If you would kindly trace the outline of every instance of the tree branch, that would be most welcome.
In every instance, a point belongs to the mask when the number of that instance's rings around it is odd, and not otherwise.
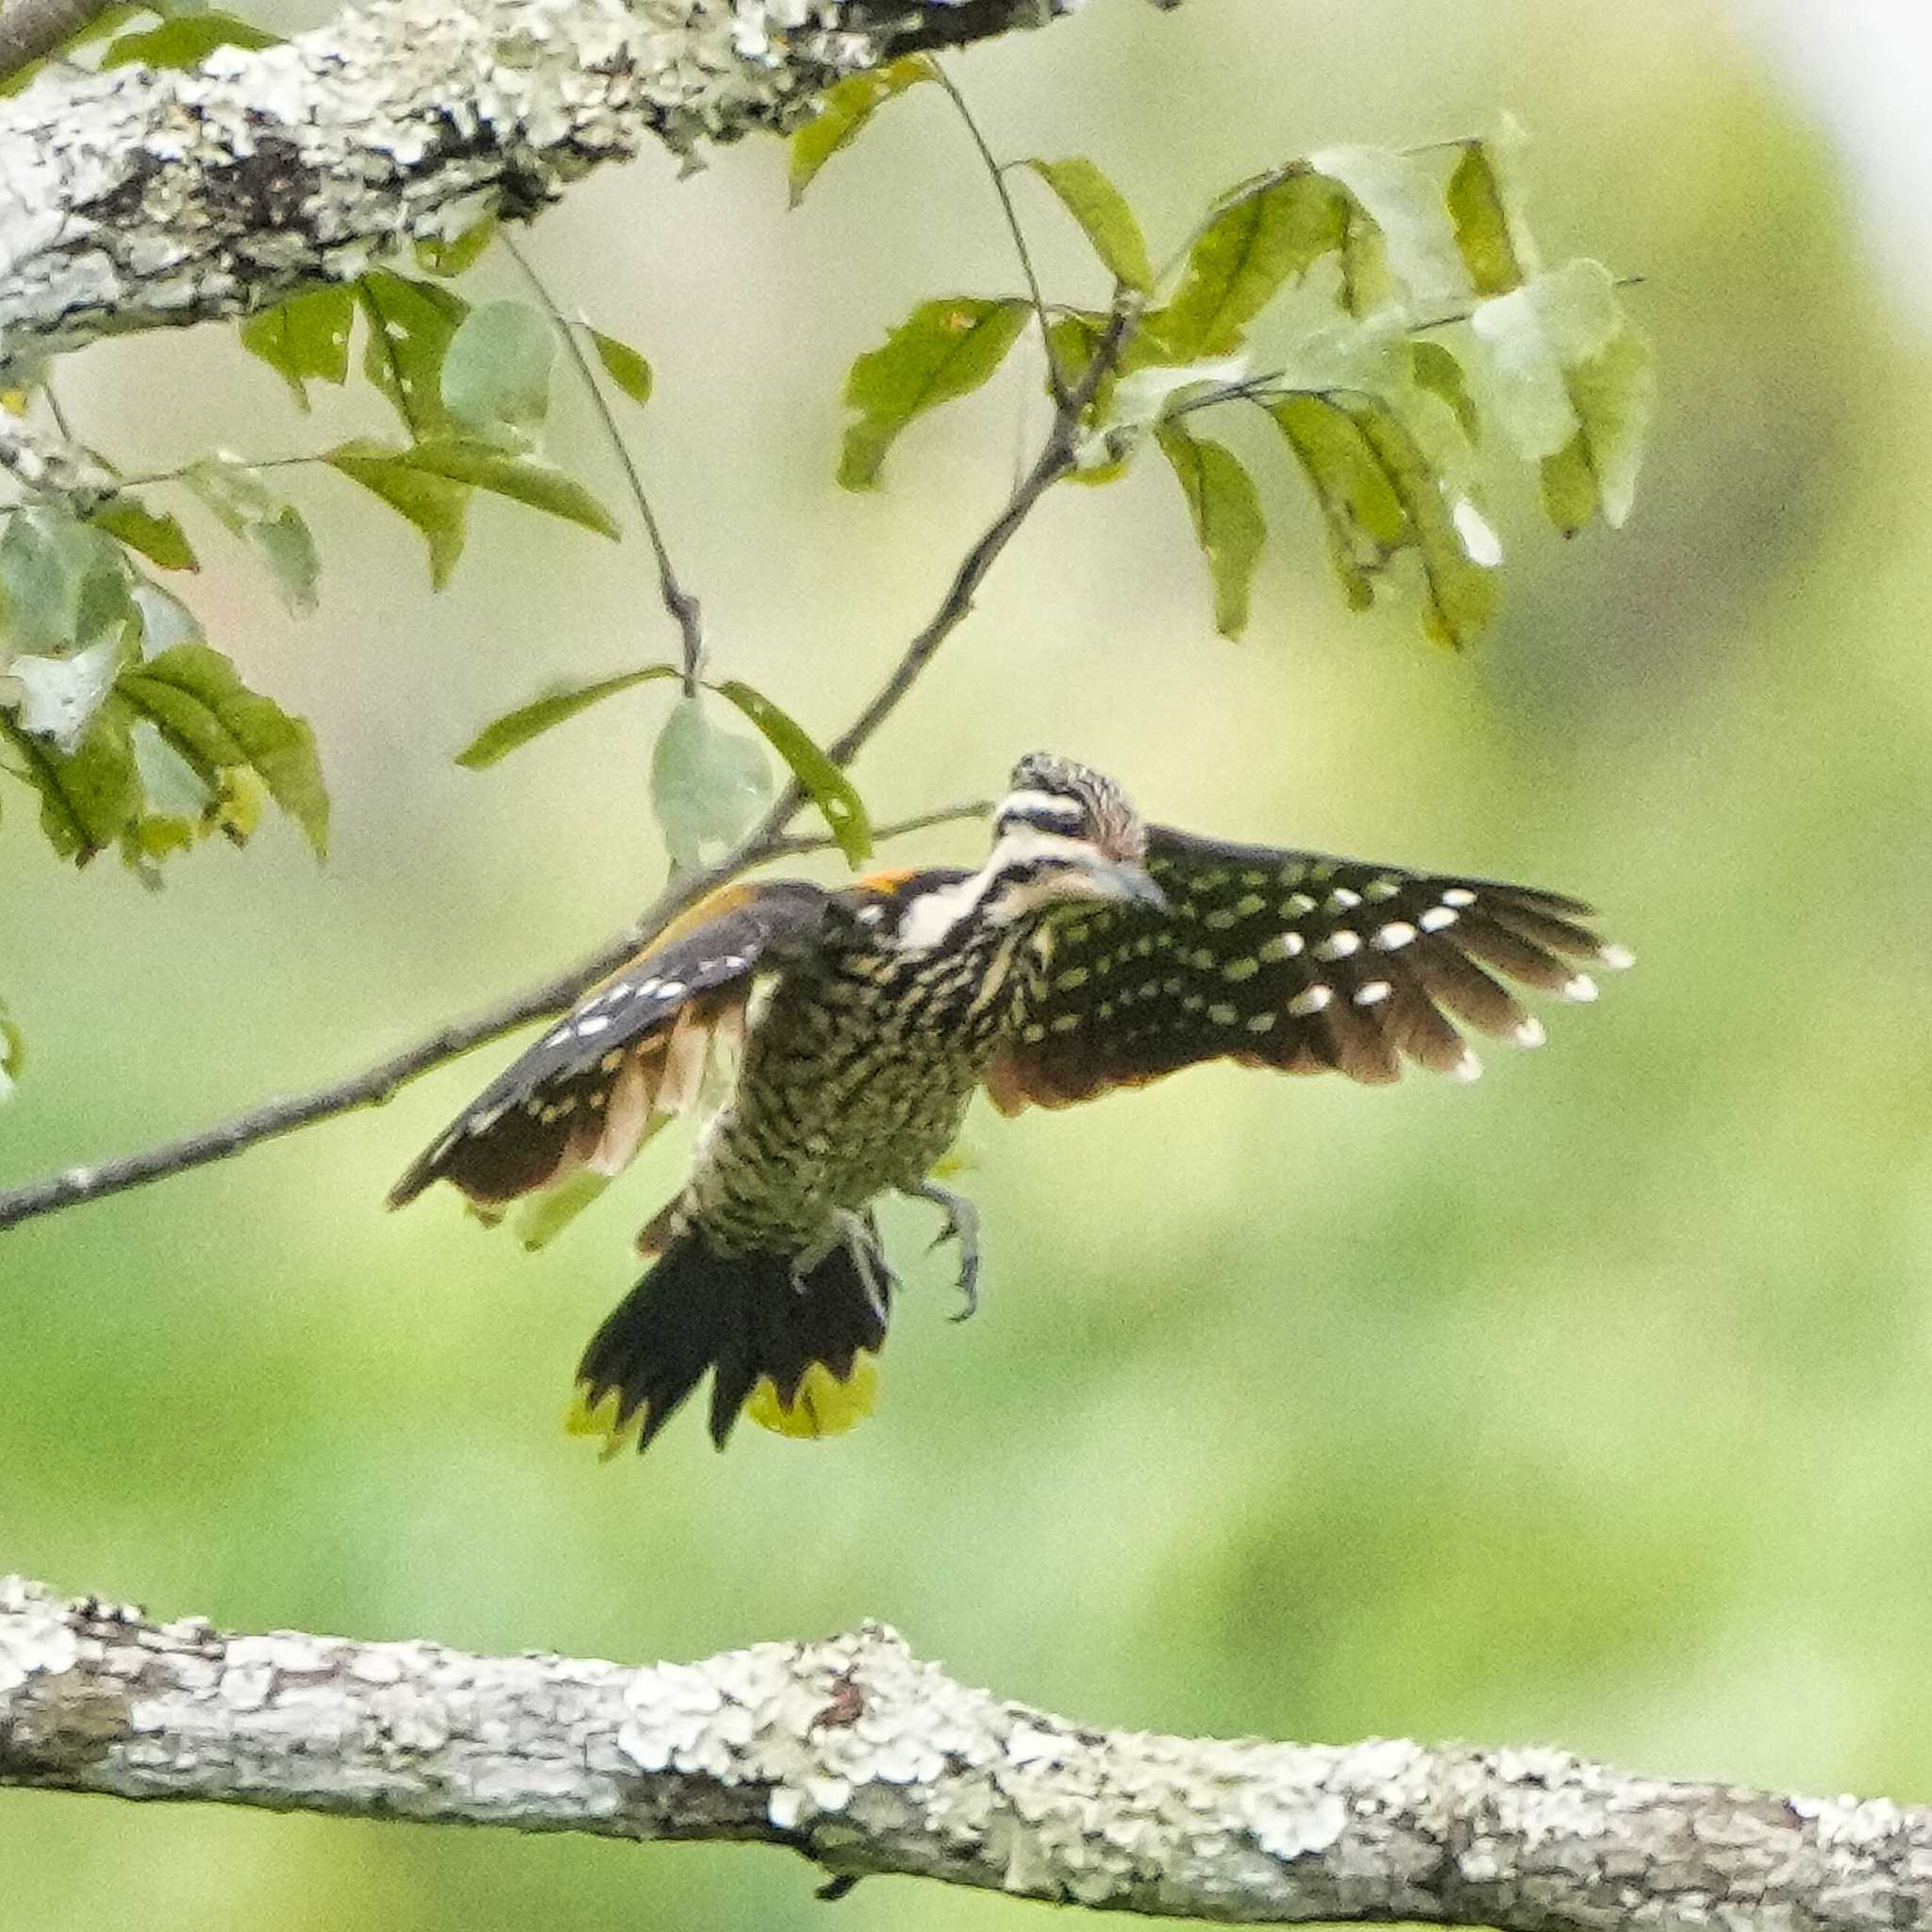
[[[12,0],[0,10],[0,81],[4,81],[73,37],[113,4],[115,0]]]
[[[829,849],[837,842],[828,835],[773,834],[750,839],[717,865],[678,874],[633,924],[578,965],[446,1027],[349,1078],[299,1095],[275,1099],[212,1127],[115,1160],[70,1169],[0,1194],[0,1232],[33,1218],[234,1156],[259,1142],[341,1114],[385,1103],[410,1078],[541,1017],[567,1008],[586,987],[621,965],[707,893],[746,871],[777,858]],[[941,824],[986,815],[990,802],[974,799],[874,828],[874,838],[886,841]]]
[[[28,350],[72,347],[94,336],[246,313],[318,283],[350,280],[396,245],[458,233],[485,212],[525,221],[595,166],[630,158],[648,137],[687,157],[701,142],[797,125],[833,83],[912,48],[987,37],[1068,10],[1069,0],[375,0],[287,43],[252,53],[223,48],[192,74],[130,68],[41,82],[0,105],[0,372]]]
[[[1400,1740],[1321,1747],[1097,1731],[958,1684],[875,1624],[820,1642],[763,1644],[689,1665],[625,1666],[541,1655],[478,1657],[425,1641],[370,1643],[291,1633],[231,1636],[196,1618],[157,1626],[139,1612],[0,1578],[0,1785],[654,1840],[747,1840],[793,1848],[842,1880],[893,1873],[1085,1907],[1233,1923],[1418,1922],[1542,1932],[1752,1925],[1794,1932],[1889,1932],[1932,1915],[1932,1810],[1633,1777],[1555,1750],[1426,1746]]]
[[[784,787],[759,822],[717,866],[677,876],[630,928],[587,962],[422,1041],[356,1076],[303,1095],[275,1101],[197,1134],[107,1163],[79,1166],[0,1194],[0,1233],[26,1220],[120,1191],[242,1152],[248,1147],[335,1115],[387,1101],[405,1081],[533,1018],[567,1008],[591,981],[614,970],[715,887],[777,857],[824,848],[831,839],[789,835],[786,829],[808,797],[794,777]],[[914,639],[859,717],[826,749],[836,763],[847,764],[897,706],[942,643],[970,612],[974,594],[989,570],[1048,488],[1074,468],[1080,417],[1139,322],[1140,305],[1131,291],[1118,291],[1110,322],[1087,369],[1058,403],[1043,448],[1007,503],[967,552],[949,582],[935,616]],[[875,834],[888,838],[989,808],[980,801],[899,823]]]

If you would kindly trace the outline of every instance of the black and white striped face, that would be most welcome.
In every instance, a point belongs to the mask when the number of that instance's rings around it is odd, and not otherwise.
[[[1022,758],[1012,770],[1008,793],[995,812],[995,843],[1023,829],[1084,841],[1107,858],[1139,864],[1145,855],[1146,832],[1139,815],[1118,784],[1094,769],[1049,753],[1033,753]]]
[[[1009,818],[1003,814],[993,852],[980,872],[923,892],[907,906],[893,938],[899,951],[922,952],[950,948],[968,928],[1004,930],[1066,907],[1133,903],[1162,909],[1166,899],[1140,862],[1109,857],[1090,839],[1058,829],[1058,821],[1042,826],[1025,809]]]

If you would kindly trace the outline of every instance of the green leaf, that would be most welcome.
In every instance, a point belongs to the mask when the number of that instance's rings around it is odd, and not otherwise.
[[[1459,360],[1451,350],[1440,342],[1424,339],[1411,339],[1406,344],[1410,380],[1420,389],[1438,397],[1451,410],[1471,444],[1480,442],[1481,420]]]
[[[672,709],[654,747],[651,769],[651,801],[675,868],[691,869],[711,861],[732,846],[770,803],[774,788],[769,763],[759,740],[724,729],[708,713],[702,698],[685,697]]]
[[[456,330],[447,346],[441,372],[441,393],[444,410],[467,428],[493,441],[527,446],[547,414],[557,343],[550,319],[527,303],[508,300],[489,302],[472,309]]]
[[[650,681],[681,675],[676,666],[656,664],[586,683],[559,684],[529,703],[493,720],[457,756],[456,762],[466,769],[480,770],[492,766],[514,750],[608,697]]]
[[[1655,371],[1651,348],[1624,314],[1607,269],[1583,258],[1533,277],[1521,288],[1479,305],[1472,319],[1474,335],[1490,359],[1499,414],[1524,457],[1544,465],[1545,507],[1559,527],[1574,533],[1599,507],[1608,524],[1620,525],[1631,508],[1643,443],[1655,403]]]
[[[937,68],[926,55],[913,55],[881,67],[849,76],[824,93],[818,114],[791,135],[789,172],[790,205],[796,208],[813,178],[833,156],[853,142],[885,103],[915,85],[937,78]]]
[[[210,784],[225,771],[242,767],[257,773],[278,806],[300,824],[318,858],[325,856],[329,808],[312,731],[306,721],[287,715],[274,701],[246,688],[227,658],[206,644],[187,642],[122,672],[116,692],[138,712],[154,723],[170,744]]]
[[[1152,288],[1154,276],[1143,236],[1127,202],[1105,174],[1090,159],[1078,157],[1054,160],[1035,158],[1024,163],[1051,188],[1089,240],[1100,260],[1117,281],[1144,293]]]
[[[82,867],[113,843],[141,809],[141,790],[129,739],[129,720],[125,708],[110,698],[94,715],[75,751],[66,755],[22,730],[5,711],[0,709],[0,741],[11,749],[15,769],[40,794],[42,827],[59,857],[72,858]]]
[[[468,311],[468,304],[453,291],[437,284],[379,270],[361,276],[355,288],[369,325],[363,358],[365,375],[395,408],[411,438],[420,439],[446,432],[450,426],[441,390],[441,367],[450,342]]]
[[[1503,294],[1522,285],[1528,274],[1501,175],[1487,143],[1477,141],[1466,143],[1444,192],[1456,242],[1476,295],[1484,298]]]
[[[554,1241],[575,1219],[596,1201],[610,1183],[611,1176],[582,1169],[560,1182],[538,1191],[519,1204],[513,1214],[512,1232],[525,1251],[538,1252]],[[643,1139],[673,1117],[667,1114],[655,1116],[647,1124]]]
[[[1252,577],[1265,540],[1265,525],[1255,486],[1240,460],[1221,443],[1194,437],[1174,420],[1158,425],[1155,436],[1181,485],[1199,544],[1208,564],[1213,588],[1216,629],[1224,637],[1237,638],[1246,626]]]
[[[321,459],[380,498],[421,531],[427,547],[432,588],[441,591],[448,582],[464,547],[470,486],[415,467],[403,456],[377,441],[357,441],[337,446]]]
[[[192,69],[199,66],[217,47],[233,46],[251,51],[281,43],[282,37],[229,13],[211,8],[204,12],[179,14],[148,30],[121,35],[105,49],[99,64],[103,71],[135,62],[155,69]]]
[[[311,535],[300,512],[275,492],[258,469],[225,458],[208,457],[189,465],[181,479],[231,532],[248,543],[265,560],[284,605],[293,616],[308,616],[315,609],[320,560]]]
[[[198,572],[198,560],[179,522],[172,513],[154,514],[139,498],[125,491],[107,500],[93,512],[91,523],[164,569]]]
[[[856,867],[869,858],[873,849],[871,823],[863,801],[846,774],[790,715],[754,688],[738,680],[725,680],[708,687],[736,706],[766,738],[816,805],[848,862]]]
[[[1353,207],[1345,191],[1337,183],[1297,163],[1235,189],[1193,242],[1180,287],[1173,302],[1148,318],[1146,327],[1156,333],[1176,362],[1228,353],[1240,345],[1244,328],[1291,277],[1301,277],[1322,256],[1342,246]]]
[[[296,296],[242,321],[239,330],[242,345],[282,375],[298,405],[306,410],[311,407],[307,383],[318,379],[341,387],[347,377],[356,297],[349,287],[337,285]]]
[[[427,274],[445,278],[457,277],[473,266],[487,250],[498,232],[498,222],[494,213],[487,213],[451,239],[423,237],[414,242],[413,252],[418,265]]]
[[[1389,266],[1419,306],[1428,309],[1465,300],[1471,291],[1469,275],[1457,248],[1456,233],[1436,175],[1420,157],[1374,147],[1340,145],[1312,154],[1308,163],[1322,175],[1344,187],[1358,208],[1365,210],[1382,235]]]
[[[884,457],[898,434],[917,416],[981,387],[994,373],[1030,319],[1030,308],[1022,301],[957,297],[923,303],[890,335],[884,346],[858,357],[846,380],[845,402],[860,418],[847,426],[837,480],[853,491],[875,487]]]
[[[562,471],[538,458],[510,455],[487,443],[458,438],[438,438],[394,453],[394,460],[419,472],[472,486],[522,502],[616,541],[621,533],[615,521],[591,493]]]
[[[651,366],[641,354],[619,339],[586,325],[586,329],[605,371],[619,389],[640,405],[648,403],[655,379]]]
[[[1435,641],[1457,649],[1471,642],[1493,612],[1493,565],[1500,559],[1493,536],[1470,499],[1446,488],[1436,465],[1391,399],[1357,391],[1336,391],[1324,396],[1289,397],[1270,409],[1313,483],[1330,528],[1332,552],[1353,606],[1364,608],[1373,598],[1374,581],[1397,552],[1413,549],[1422,562],[1425,591],[1424,630]]]
[[[9,1098],[24,1067],[25,1056],[25,1038],[18,1025],[12,1019],[5,1002],[0,1000],[0,1103]]]

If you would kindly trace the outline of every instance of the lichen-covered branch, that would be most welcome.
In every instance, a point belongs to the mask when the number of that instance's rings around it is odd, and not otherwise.
[[[229,1636],[198,1618],[156,1625],[135,1610],[0,1578],[0,1785],[653,1840],[746,1840],[792,1847],[841,1879],[892,1873],[1146,1915],[1249,1923],[1338,1920],[1491,1925],[1516,1932],[1717,1926],[1791,1932],[1889,1932],[1932,1914],[1932,1811],[1626,1776],[1557,1751],[1426,1746],[1398,1740],[1324,1747],[1095,1731],[958,1684],[877,1624],[818,1642],[763,1644],[695,1663],[635,1667],[543,1656],[476,1657],[426,1641],[367,1643],[290,1633]]]
[[[29,351],[68,348],[92,336],[247,312],[315,283],[355,277],[381,252],[416,238],[455,236],[485,212],[525,219],[596,165],[627,158],[652,138],[687,156],[702,142],[796,124],[833,82],[911,47],[985,37],[1066,10],[1069,0],[375,0],[287,43],[257,52],[222,48],[192,74],[123,66],[97,76],[45,78],[0,107],[0,374]]]

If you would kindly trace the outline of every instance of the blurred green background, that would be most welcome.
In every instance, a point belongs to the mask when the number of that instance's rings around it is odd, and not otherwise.
[[[1407,601],[1348,616],[1300,495],[1264,444],[1275,536],[1244,645],[1217,641],[1177,491],[1152,462],[1119,490],[1051,497],[858,775],[880,816],[996,787],[1014,754],[1044,743],[1117,772],[1152,814],[1201,829],[1523,877],[1592,897],[1641,966],[1471,1090],[1421,1078],[1386,1092],[1210,1069],[1082,1111],[974,1124],[990,1253],[985,1307],[956,1329],[945,1257],[917,1263],[872,1424],[816,1446],[744,1429],[722,1460],[687,1420],[642,1462],[602,1467],[557,1426],[577,1351],[632,1276],[627,1233],[675,1185],[682,1150],[664,1142],[557,1247],[531,1258],[438,1198],[391,1219],[380,1197],[402,1165],[507,1055],[492,1048],[364,1112],[151,1190],[28,1225],[0,1242],[0,1566],[221,1622],[656,1659],[886,1618],[962,1676],[1099,1724],[1338,1740],[1374,1732],[1557,1742],[1652,1772],[1932,1799],[1931,1108],[1926,1056],[1932,311],[1894,267],[1850,157],[1875,125],[1855,92],[1821,90],[1773,5],[1197,1],[1174,14],[1109,0],[1062,26],[956,62],[998,152],[1093,155],[1130,192],[1160,251],[1228,181],[1324,142],[1418,142],[1523,116],[1541,240],[1646,277],[1629,300],[1662,349],[1662,419],[1631,526],[1562,545],[1507,475],[1505,614],[1471,657],[1426,649]],[[670,647],[643,551],[485,502],[454,590],[432,600],[414,535],[337,477],[301,485],[326,558],[321,616],[291,625],[251,564],[211,533],[192,598],[218,643],[319,729],[337,800],[333,858],[318,873],[289,828],[179,864],[154,898],[114,866],[58,870],[16,798],[0,831],[0,987],[29,1032],[27,1080],[0,1121],[0,1177],[126,1150],[359,1066],[569,960],[625,923],[661,877],[644,784],[658,686],[479,775],[449,762],[476,724],[555,677],[610,670]],[[646,348],[659,389],[635,437],[721,664],[830,734],[883,672],[1009,479],[1019,377],[909,435],[873,498],[832,489],[841,370],[919,296],[1012,283],[995,205],[938,95],[902,104],[787,217],[778,145],[748,143],[681,185],[661,156],[588,182],[531,241],[562,299]],[[646,1848],[0,1795],[0,1924],[45,1932],[358,1925],[411,1932],[593,1923],[708,1927],[822,1924],[799,1861],[749,1848]],[[137,468],[224,443],[260,457],[347,433],[296,418],[275,379],[213,330],[94,350],[63,378],[79,430]],[[838,1908],[840,1926],[1002,1926],[1026,1909],[994,1898],[875,1883]],[[1045,199],[1029,204],[1052,289],[1093,286]],[[556,442],[619,500],[575,397]],[[982,835],[962,827],[907,856],[967,857]],[[930,1218],[891,1216],[909,1257]]]

